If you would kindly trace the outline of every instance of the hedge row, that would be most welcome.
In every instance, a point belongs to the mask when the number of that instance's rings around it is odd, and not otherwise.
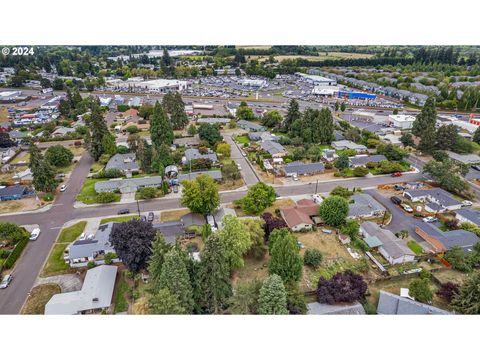
[[[18,242],[13,250],[9,256],[4,262],[4,266],[6,269],[10,269],[14,265],[16,261],[20,256],[24,249],[27,245],[29,241],[29,237],[25,237]]]

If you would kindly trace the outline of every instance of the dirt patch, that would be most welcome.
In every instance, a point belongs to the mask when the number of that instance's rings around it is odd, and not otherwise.
[[[468,274],[460,272],[456,270],[450,269],[446,270],[444,270],[434,273],[434,276],[443,283],[448,282],[452,282],[457,284],[461,284],[468,278]]]
[[[60,285],[54,284],[45,284],[37,286],[32,289],[26,302],[24,306],[21,311],[21,314],[42,315],[44,314],[45,308],[46,303],[51,299],[53,295],[61,293]]]
[[[35,210],[41,207],[42,202],[34,197],[30,198],[27,198],[19,200],[3,201],[0,202],[0,213],[6,213],[15,212],[28,211]]]
[[[179,210],[174,210],[162,211],[160,214],[160,220],[163,221],[174,221],[179,220],[182,216],[187,214],[190,213],[190,209],[177,209]]]
[[[246,257],[244,260],[244,267],[236,271],[233,276],[232,282],[234,286],[239,282],[245,282],[257,279],[257,280],[261,280],[265,279],[268,275],[268,263],[269,255],[267,254],[264,258],[260,260],[250,257]]]
[[[245,183],[243,179],[239,179],[237,180],[232,181],[228,181],[228,180],[223,183],[220,184],[218,188],[219,191],[224,191],[237,189],[245,185]]]
[[[285,198],[281,199],[276,199],[272,206],[268,207],[264,212],[269,212],[273,214],[275,214],[275,210],[287,207],[295,206],[296,204],[292,199],[288,198]]]

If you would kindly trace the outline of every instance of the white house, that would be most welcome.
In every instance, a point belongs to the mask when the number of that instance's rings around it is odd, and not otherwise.
[[[414,116],[410,115],[396,114],[398,115],[390,115],[388,116],[388,120],[390,124],[391,125],[398,128],[406,130],[407,129],[411,129],[416,118]]]

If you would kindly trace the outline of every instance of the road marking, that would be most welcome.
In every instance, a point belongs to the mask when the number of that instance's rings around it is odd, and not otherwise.
[[[57,226],[59,227],[54,227],[50,228],[51,230],[56,229],[60,229],[63,227],[61,226]]]
[[[61,206],[65,204],[61,203],[59,204],[53,204],[52,207],[55,206]]]

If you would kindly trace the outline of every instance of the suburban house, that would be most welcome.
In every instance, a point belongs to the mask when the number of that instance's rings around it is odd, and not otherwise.
[[[71,315],[92,313],[108,309],[111,305],[117,271],[117,267],[112,265],[103,265],[87,270],[85,278],[81,290],[78,291],[56,294],[51,298],[45,306],[45,315]]]
[[[365,152],[367,151],[367,147],[361,144],[357,144],[349,140],[341,140],[337,141],[332,141],[331,146],[336,150],[342,150],[349,149],[354,150],[358,152]]]
[[[373,247],[377,247],[380,254],[392,265],[400,264],[415,261],[415,255],[412,250],[409,249],[403,240],[398,238],[390,231],[382,228],[376,223],[367,220],[360,225],[360,233],[368,244],[370,243]],[[381,245],[377,245],[380,241]]]
[[[5,163],[9,161],[16,153],[16,149],[15,147],[12,147],[8,148],[1,148],[0,151],[0,159],[1,163]]]
[[[239,120],[237,123],[238,127],[242,128],[243,129],[255,132],[264,131],[266,131],[266,128],[263,126],[256,123],[251,122],[246,120]]]
[[[221,171],[219,170],[209,170],[207,171],[201,171],[193,172],[182,174],[178,174],[177,179],[180,182],[184,180],[194,180],[197,176],[205,174],[213,178],[214,180],[221,181],[223,177]]]
[[[368,194],[364,193],[359,193],[352,195],[350,199],[354,201],[349,204],[349,209],[348,218],[353,219],[383,216],[386,210],[384,206]]]
[[[227,208],[222,206],[215,212],[214,217],[215,223],[218,229],[220,229],[222,228],[222,224],[223,218],[227,215],[231,215],[235,217],[237,217],[235,210],[231,208]]]
[[[259,132],[252,132],[248,133],[248,136],[249,140],[254,141],[268,141],[266,140],[273,141],[278,141],[278,137],[268,132],[261,131]]]
[[[451,159],[466,165],[479,164],[480,162],[480,156],[479,156],[475,154],[460,154],[450,151],[446,151],[446,152],[450,158]]]
[[[377,313],[380,315],[451,315],[451,313],[433,306],[418,302],[411,299],[380,290],[380,294],[377,309]]]
[[[345,303],[331,305],[324,303],[315,302],[307,304],[307,315],[366,315],[365,311],[361,303],[356,302],[349,304],[343,304]]]
[[[105,167],[105,170],[115,169],[119,169],[124,175],[130,175],[134,172],[139,172],[139,166],[136,160],[136,153],[128,153],[126,154],[116,154],[110,158],[108,162]]]
[[[147,121],[147,123],[144,123],[129,121],[122,126],[118,125],[114,128],[117,130],[119,129],[122,131],[128,131],[127,129],[130,127],[135,127],[140,131],[147,131],[150,129],[150,125]]]
[[[200,143],[200,139],[198,135],[195,135],[191,137],[176,138],[174,139],[173,144],[177,146],[198,146]]]
[[[32,182],[33,180],[33,174],[30,168],[28,168],[23,171],[21,171],[15,174],[12,178],[13,179],[17,181],[24,182]]]
[[[474,233],[464,230],[453,230],[444,232],[432,224],[423,222],[416,225],[415,232],[432,246],[435,253],[442,253],[450,249],[455,246],[461,247],[466,252],[471,251],[472,247],[480,240]]]
[[[187,149],[181,162],[185,165],[189,163],[194,160],[201,159],[208,159],[214,164],[218,163],[218,159],[216,153],[209,149],[206,153],[202,154],[198,149],[193,148],[191,149]]]
[[[159,223],[153,224],[153,228],[160,232],[164,237],[167,244],[175,245],[177,239],[183,237],[185,234],[185,230],[184,225],[182,221],[166,221]]]
[[[110,238],[112,230],[116,223],[112,222],[100,225],[93,238],[94,239],[76,240],[68,247],[68,260],[71,267],[86,266],[89,261],[93,261],[98,255],[102,255],[108,253],[114,253],[115,251],[110,242]]]
[[[378,163],[381,161],[387,160],[387,158],[383,155],[372,155],[368,156],[364,155],[357,155],[359,156],[349,157],[349,163],[350,167],[354,168],[362,166],[364,166],[369,163]]]
[[[260,144],[260,148],[264,151],[269,153],[273,158],[280,158],[286,155],[287,151],[282,145],[275,141],[267,140],[266,141],[262,141]]]
[[[403,194],[405,197],[413,202],[425,202],[425,210],[429,212],[436,213],[440,213],[448,210],[449,211],[457,210],[461,208],[462,204],[458,201],[448,192],[440,188],[432,188],[430,189],[421,189],[405,190]]]
[[[295,162],[292,162],[284,166],[283,170],[284,170],[286,176],[301,175],[311,175],[323,172],[325,170],[325,166],[322,162],[310,163],[306,163],[299,161]]]
[[[25,186],[17,185],[13,186],[4,187],[0,188],[0,201],[19,200],[29,196],[33,194],[33,192],[29,190],[29,188]]]
[[[312,200],[308,199],[303,199],[298,201],[296,206],[280,209],[281,216],[285,221],[288,226],[292,231],[296,231],[307,230],[312,229],[315,223],[313,218],[318,216],[319,205]]]
[[[18,143],[29,135],[29,133],[16,130],[13,130],[9,132],[10,139]]]
[[[328,149],[324,149],[322,153],[322,158],[327,161],[330,162],[334,161],[338,156],[335,151],[336,150]]]
[[[122,193],[132,193],[138,191],[139,188],[146,187],[160,187],[162,184],[162,176],[153,176],[151,177],[134,178],[126,179],[121,179],[104,181],[96,182],[94,186],[96,193],[105,192],[113,192],[118,190]]]
[[[476,226],[480,226],[480,211],[466,208],[462,208],[462,209],[456,211],[456,220],[457,218],[460,224],[465,223],[469,223]]]
[[[122,118],[123,118],[125,122],[129,122],[138,123],[141,118],[138,115],[138,110],[133,108],[131,108],[126,111],[120,114]]]
[[[75,131],[75,129],[61,126],[58,127],[50,134],[54,137],[62,137],[70,133],[76,132]]]

